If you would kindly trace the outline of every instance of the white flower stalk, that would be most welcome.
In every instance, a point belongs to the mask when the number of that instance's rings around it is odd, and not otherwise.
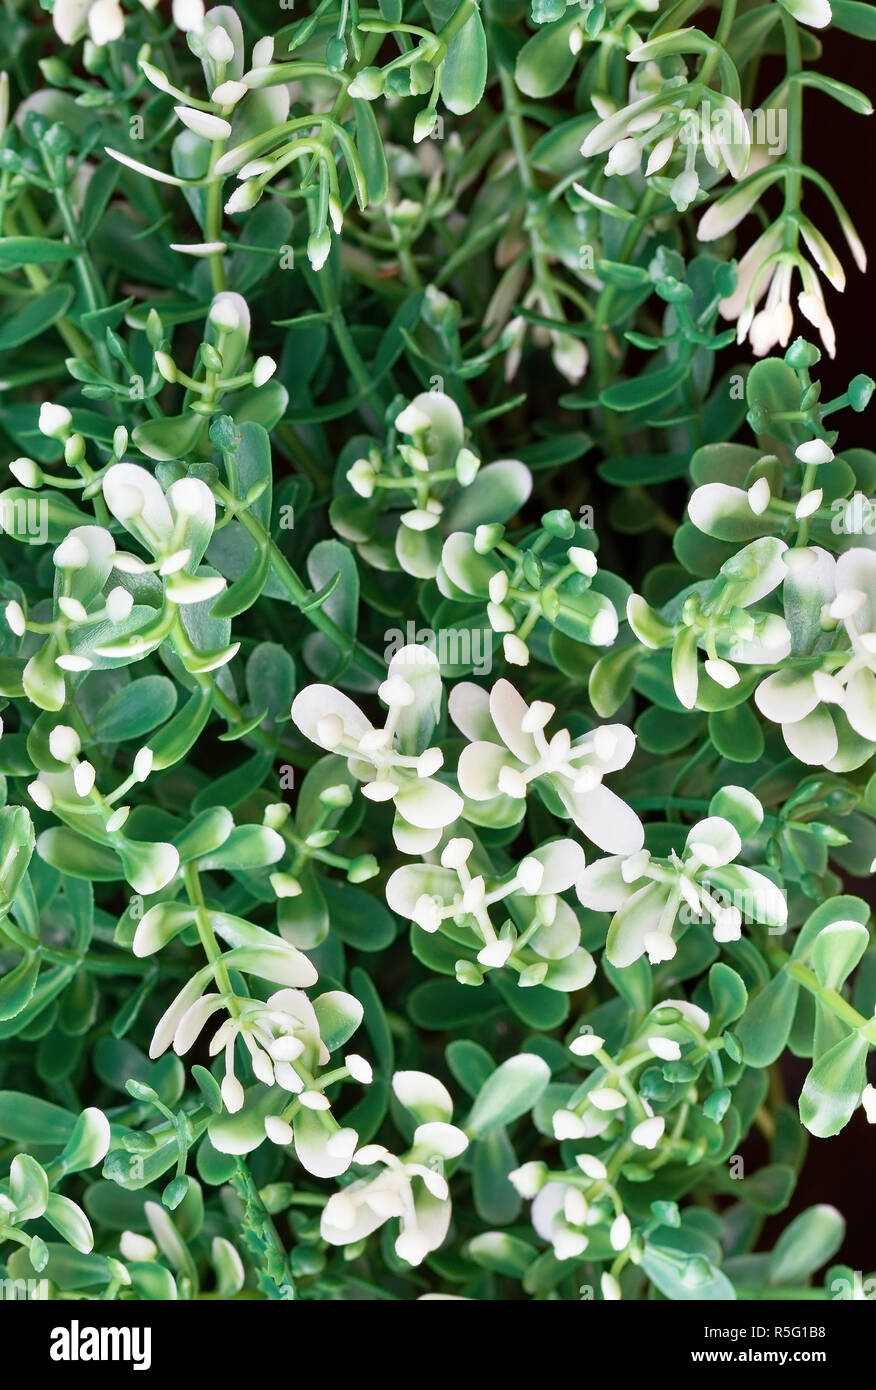
[[[398,651],[391,661],[387,679],[378,692],[388,711],[384,727],[376,729],[350,698],[331,686],[311,685],[297,695],[290,711],[294,723],[308,739],[327,750],[346,757],[349,770],[362,785],[362,794],[374,802],[393,801],[396,813],[392,832],[398,847],[409,852],[427,852],[437,847],[443,830],[459,817],[464,804],[456,791],[433,776],[443,761],[439,750],[422,746],[421,729],[434,727],[441,698],[441,683],[437,659],[426,646],[409,645]]]
[[[209,487],[201,479],[186,477],[172,483],[165,494],[157,480],[142,466],[119,462],[108,469],[103,480],[104,498],[111,512],[154,558],[149,563],[122,551],[113,557],[113,565],[123,573],[156,572],[164,578],[164,594],[169,603],[176,606],[202,602],[214,597],[226,587],[226,580],[219,574],[198,574],[198,566],[212,536],[215,523],[215,500]],[[240,644],[233,644],[220,654],[220,665],[232,658]]]
[[[705,650],[704,673],[727,690],[740,682],[736,665],[771,665],[784,661],[791,651],[792,639],[788,623],[775,613],[758,611],[755,606],[778,588],[786,578],[787,543],[772,536],[763,536],[741,549],[727,560],[706,592],[687,594],[669,602],[658,613],[639,595],[631,595],[627,605],[627,619],[638,640],[651,650],[672,647],[671,671],[675,694],[686,709],[694,709],[702,698],[699,650]],[[690,520],[707,535],[715,534],[730,517],[752,526],[763,514],[765,531],[769,526],[770,491],[759,487],[760,480],[747,491],[721,483],[708,483],[694,490],[688,505]]]
[[[775,928],[784,926],[787,919],[786,897],[766,875],[734,863],[743,846],[735,826],[720,816],[711,816],[689,829],[681,856],[673,850],[667,859],[653,859],[648,855],[607,857],[585,868],[576,887],[581,903],[592,910],[613,913],[606,944],[607,960],[622,969],[646,953],[653,965],[673,958],[677,949],[676,932],[680,935],[693,924],[708,924],[716,941],[723,942],[739,938],[745,917]]]
[[[803,657],[816,656],[799,665],[783,667],[765,678],[755,690],[755,702],[762,715],[780,726],[788,749],[803,763],[844,772],[849,766],[849,754],[840,749],[841,720],[845,720],[862,744],[851,752],[851,766],[858,766],[876,747],[876,551],[855,546],[837,558],[817,546],[805,549],[785,579],[784,594],[789,621],[794,620],[794,654]],[[833,453],[821,440],[813,440],[797,449],[802,463],[812,465],[829,461]],[[816,626],[805,625],[798,616],[809,609],[816,614]],[[844,628],[845,642],[838,641],[836,627]]]
[[[664,170],[676,153],[684,154],[684,166],[669,184],[669,194],[679,211],[685,211],[699,191],[699,178],[695,166],[699,155],[716,170],[729,172],[736,181],[744,177],[748,164],[752,136],[744,113],[736,101],[722,94],[688,86],[684,79],[674,76],[665,81],[657,65],[651,62],[647,42],[628,54],[630,61],[643,63],[630,80],[628,104],[619,110],[600,110],[600,101],[593,99],[602,119],[591,129],[580,150],[585,159],[607,153],[605,175],[623,177],[638,174],[644,157],[646,179]]]
[[[443,537],[457,522],[469,529],[471,518],[482,510],[496,515],[498,522],[506,519],[529,497],[533,481],[529,469],[517,459],[502,459],[485,466],[467,442],[463,418],[454,400],[439,390],[417,394],[398,414],[393,422],[395,437],[385,451],[373,446],[366,457],[355,460],[345,475],[351,487],[361,497],[378,499],[398,524],[394,546],[397,560],[402,569],[420,579],[434,578],[439,570]],[[362,542],[361,522],[347,526],[342,513],[336,518],[339,532],[353,542]],[[502,515],[496,514],[496,495],[504,499],[499,504]]]
[[[454,723],[471,742],[461,753],[458,768],[459,784],[464,796],[475,802],[491,802],[497,809],[519,801],[521,814],[531,786],[543,778],[559,798],[571,820],[598,847],[620,853],[634,853],[642,847],[644,835],[641,821],[623,800],[603,784],[603,777],[626,766],[633,754],[636,738],[625,725],[606,725],[575,739],[563,728],[548,738],[545,727],[556,711],[553,706],[539,700],[528,706],[508,680],[499,680],[489,693],[467,681],[456,684],[449,698],[449,713]]]
[[[385,889],[389,907],[428,933],[438,932],[446,925],[455,944],[467,946],[471,957],[458,968],[462,983],[480,983],[486,971],[507,967],[517,972],[521,986],[541,983],[565,991],[586,987],[595,973],[595,963],[589,953],[580,947],[580,927],[570,907],[558,896],[574,885],[585,866],[584,850],[572,840],[558,839],[536,849],[501,880],[479,873],[471,839],[451,839],[442,850],[440,865],[406,865],[392,873]],[[491,909],[502,904],[502,922],[498,930],[491,916]]]
[[[393,1089],[397,1098],[418,1120],[411,1149],[398,1158],[381,1144],[369,1144],[357,1150],[352,1159],[357,1167],[381,1169],[375,1176],[355,1180],[330,1197],[321,1216],[320,1234],[330,1245],[346,1245],[360,1242],[392,1218],[399,1221],[399,1233],[393,1245],[398,1257],[415,1267],[444,1242],[451,1220],[450,1190],[443,1170],[445,1161],[459,1157],[468,1147],[468,1137],[452,1123],[452,1100],[443,1085],[423,1072],[400,1072],[393,1077]]]

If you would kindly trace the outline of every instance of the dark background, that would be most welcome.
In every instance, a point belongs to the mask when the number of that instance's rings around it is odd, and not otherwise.
[[[872,231],[876,178],[873,147],[876,140],[876,115],[864,118],[818,92],[807,88],[804,97],[803,160],[831,182],[852,218],[870,256],[872,272],[876,246]],[[824,381],[823,399],[828,399],[844,391],[850,379],[861,372],[876,377],[873,318],[876,307],[876,290],[872,273],[864,276],[854,263],[834,215],[820,193],[808,185],[804,205],[836,251],[846,269],[847,285],[842,295],[826,286],[826,303],[837,331],[837,357],[832,361],[825,356],[817,371]],[[824,47],[819,70],[876,98],[876,45],[832,28],[817,33]],[[874,447],[873,409],[860,416],[848,411],[837,416],[843,446]],[[815,337],[813,329],[803,335]]]
[[[876,116],[862,117],[821,94],[807,88],[804,100],[804,160],[831,182],[848,211],[870,255],[871,273],[864,275],[856,268],[832,211],[817,190],[806,191],[806,208],[833,246],[846,269],[847,283],[842,295],[826,285],[826,302],[837,332],[837,356],[833,361],[825,356],[817,371],[823,382],[823,399],[843,393],[850,379],[861,372],[876,377],[874,319],[876,292],[872,270],[876,249],[873,233],[876,174],[873,155],[876,142]],[[838,1258],[866,1273],[876,1268],[876,1229],[874,1193],[874,1131],[860,1109],[840,1135],[828,1140],[810,1138],[808,1154],[791,1207],[767,1224],[763,1245],[767,1249],[792,1215],[815,1203],[836,1204],[848,1219],[846,1241]],[[832,28],[818,33],[824,51],[819,66],[820,70],[876,98],[876,46]],[[874,407],[859,415],[847,410],[834,417],[842,445],[874,448]],[[796,1099],[809,1064],[787,1055],[783,1067],[789,1099]],[[872,882],[849,881],[848,891],[873,899]]]

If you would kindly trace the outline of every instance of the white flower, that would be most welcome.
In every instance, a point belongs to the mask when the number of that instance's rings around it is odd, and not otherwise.
[[[441,856],[441,864],[408,864],[392,873],[386,887],[387,901],[392,910],[410,919],[422,930],[435,933],[446,922],[455,940],[461,944],[460,927],[471,933],[468,944],[482,967],[495,970],[508,964],[521,975],[521,984],[539,982],[524,974],[533,967],[544,969],[554,961],[565,961],[563,970],[572,972],[576,987],[584,987],[593,977],[596,962],[580,946],[580,926],[568,905],[557,896],[573,885],[584,866],[584,853],[574,841],[561,839],[546,843],[526,857],[512,873],[487,880],[470,870],[471,841],[451,840]],[[509,906],[515,918],[528,924],[526,944],[518,946],[517,933],[507,916]],[[490,908],[502,904],[500,935],[490,917]]]
[[[393,831],[397,846],[412,852],[433,850],[440,841],[441,831],[459,817],[464,805],[458,793],[423,770],[439,766],[432,757],[423,762],[427,749],[413,750],[426,720],[434,728],[441,696],[441,682],[437,659],[427,647],[412,645],[399,649],[390,662],[388,680],[381,686],[382,696],[390,704],[384,728],[376,729],[348,696],[330,686],[311,685],[297,695],[290,714],[303,735],[318,745],[346,756],[351,773],[363,784],[362,791],[371,801],[394,800],[396,813]]]
[[[451,1208],[449,1189],[443,1170],[444,1159],[457,1157],[469,1146],[467,1136],[450,1122],[452,1111],[450,1097],[443,1086],[424,1073],[406,1072],[393,1077],[393,1088],[399,1101],[420,1121],[414,1133],[413,1146],[401,1159],[379,1144],[369,1144],[355,1153],[353,1162],[362,1167],[381,1167],[375,1177],[358,1179],[330,1197],[323,1211],[319,1232],[330,1245],[345,1245],[360,1242],[390,1219],[397,1218],[401,1228],[394,1247],[398,1257],[414,1267],[443,1243],[450,1224]],[[435,1113],[442,1118],[422,1118]]]
[[[576,886],[579,900],[592,910],[613,912],[606,943],[607,959],[621,969],[647,952],[653,964],[673,957],[676,949],[672,931],[683,905],[694,917],[711,924],[715,939],[731,939],[725,933],[739,934],[741,914],[722,900],[727,893],[741,894],[753,919],[772,926],[785,925],[788,907],[783,893],[763,874],[734,863],[743,846],[738,833],[730,821],[714,815],[690,828],[680,857],[673,849],[667,859],[637,862],[632,876],[624,871],[629,861],[622,856],[612,856],[596,861],[583,871]]]
[[[626,765],[634,751],[635,737],[625,725],[604,726],[573,741],[567,730],[560,730],[548,739],[540,715],[530,729],[526,723],[530,708],[508,680],[499,680],[489,693],[467,681],[456,684],[449,697],[449,713],[454,723],[472,742],[461,752],[457,775],[462,793],[476,802],[495,801],[503,795],[525,797],[531,783],[542,777],[548,780],[577,827],[599,846],[630,854],[642,847],[644,832],[639,818],[618,796],[602,785],[603,776]]]
[[[801,600],[810,604],[813,596],[821,596],[822,622],[829,629],[837,622],[845,627],[846,648],[834,638],[827,658],[832,669],[783,667],[764,679],[755,691],[755,704],[766,718],[780,725],[787,747],[803,763],[833,768],[834,759],[841,758],[838,727],[832,711],[840,709],[856,735],[871,744],[876,744],[876,648],[872,636],[876,628],[876,553],[865,547],[852,547],[837,558],[816,546],[798,552],[801,558],[789,570],[785,582],[785,601],[790,615],[797,611]],[[800,447],[807,453],[802,463],[828,462],[823,441],[814,440]],[[795,649],[807,655],[812,636],[800,628]],[[819,623],[814,637],[821,647],[824,634]],[[845,763],[834,770],[845,771]]]
[[[36,463],[28,458],[22,457],[12,461],[9,465],[10,471],[19,483],[24,487],[30,489],[38,488],[42,480],[42,472]]]

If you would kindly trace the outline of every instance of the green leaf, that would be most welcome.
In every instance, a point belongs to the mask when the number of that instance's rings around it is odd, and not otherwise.
[[[829,924],[819,933],[812,948],[811,955],[812,966],[822,988],[837,991],[856,967],[870,943],[870,934],[866,926],[855,922],[838,921]]]
[[[620,412],[631,411],[657,402],[674,392],[690,375],[690,363],[685,358],[653,371],[645,372],[636,377],[609,387],[601,392],[600,399],[606,407]]]
[[[321,885],[329,911],[332,927],[347,944],[359,950],[374,952],[383,950],[395,939],[396,931],[395,919],[379,898],[351,884],[325,878]]]
[[[444,69],[441,81],[441,97],[446,107],[456,115],[463,115],[473,111],[483,97],[487,75],[487,44],[483,23],[478,8],[474,9],[468,20],[450,42],[444,64]]]
[[[479,1044],[467,1039],[458,1039],[448,1044],[445,1053],[448,1066],[457,1083],[472,1097],[476,1096],[495,1069],[495,1063],[489,1052]]]
[[[8,1020],[19,1014],[26,1006],[33,994],[40,968],[40,956],[37,951],[24,957],[18,965],[0,978],[0,1020]]]
[[[842,1243],[845,1232],[845,1220],[833,1206],[817,1205],[798,1215],[782,1233],[769,1257],[768,1269],[770,1285],[794,1286],[808,1283],[811,1276],[834,1256]]]
[[[45,290],[0,325],[0,352],[7,351],[25,343],[45,332],[67,312],[75,296],[72,286],[58,285]]]
[[[743,981],[739,974],[723,962],[717,962],[710,969],[708,979],[713,1008],[709,1010],[714,1027],[722,1029],[740,1018],[745,1011],[748,1001],[748,994]]]
[[[76,1125],[76,1117],[66,1109],[38,1098],[14,1091],[0,1091],[0,1136],[21,1145],[52,1145],[63,1146],[68,1140]]]
[[[203,431],[205,422],[202,416],[191,412],[175,417],[169,416],[148,420],[133,429],[132,438],[137,447],[150,458],[158,460],[183,460],[193,450],[199,436]]]
[[[709,817],[720,817],[729,821],[736,829],[743,841],[755,834],[762,824],[764,815],[762,806],[758,799],[745,788],[729,785],[719,789],[711,799],[708,811]]]
[[[798,80],[807,86],[812,87],[830,97],[858,114],[865,115],[872,114],[873,108],[867,96],[862,92],[825,74],[809,70],[800,75]]]
[[[59,264],[71,259],[74,253],[73,248],[67,244],[40,237],[14,236],[0,239],[0,270],[5,272],[31,265]]]
[[[482,1137],[510,1123],[533,1107],[550,1080],[550,1067],[542,1058],[532,1053],[524,1053],[510,1059],[501,1065],[486,1081],[479,1092],[464,1127],[472,1138]]]
[[[177,692],[174,683],[165,676],[143,676],[125,686],[109,699],[102,708],[93,726],[94,737],[101,742],[119,742],[135,738],[139,739],[164,722],[173,714],[177,701]]]
[[[764,736],[760,723],[748,704],[742,703],[733,708],[715,711],[708,716],[709,736],[717,751],[728,760],[739,763],[751,763],[759,761],[764,751]]]
[[[641,1262],[641,1267],[652,1282],[668,1299],[680,1301],[731,1301],[736,1299],[735,1289],[727,1276],[702,1254],[678,1251],[649,1242],[646,1246]]]
[[[863,3],[858,0],[832,0],[832,26],[866,40],[876,41],[876,14],[872,5]]]
[[[361,1002],[352,995],[339,991],[331,991],[317,997],[313,1002],[319,1025],[320,1036],[329,1052],[333,1052],[344,1045],[357,1029],[363,1018],[364,1010]]]
[[[854,1031],[833,1046],[816,1062],[806,1079],[799,1100],[800,1120],[811,1133],[821,1138],[834,1135],[844,1128],[859,1104],[866,1081],[866,1065],[869,1048],[867,1041],[860,1032]]]
[[[389,181],[389,174],[383,142],[371,103],[355,98],[353,105],[356,124],[356,144],[368,191],[368,199],[371,204],[382,204],[386,199]]]
[[[528,39],[518,53],[515,68],[515,81],[520,90],[526,95],[533,98],[542,98],[553,95],[565,85],[576,64],[576,56],[571,50],[569,39],[575,21],[574,16],[542,27],[535,35]]]
[[[783,967],[772,980],[753,997],[739,1026],[736,1031],[743,1048],[744,1057],[747,1065],[758,1068],[769,1066],[777,1059],[786,1046],[793,1022],[800,987]]]
[[[119,857],[111,847],[94,842],[79,832],[65,826],[56,826],[42,833],[37,842],[37,854],[47,863],[72,877],[105,882],[125,878]]]
[[[481,1220],[491,1225],[507,1225],[516,1220],[522,1209],[522,1199],[507,1176],[518,1167],[517,1158],[505,1129],[500,1128],[483,1137],[474,1145],[472,1179],[473,1196],[476,1210]]]
[[[486,1231],[471,1239],[465,1248],[465,1254],[479,1266],[494,1273],[521,1280],[537,1257],[538,1249],[521,1238],[497,1231]]]

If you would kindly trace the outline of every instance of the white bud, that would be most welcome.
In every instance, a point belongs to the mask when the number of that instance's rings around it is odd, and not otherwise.
[[[269,356],[261,356],[256,361],[253,368],[253,385],[260,388],[268,382],[277,370],[277,365],[273,358]]]
[[[463,866],[467,861],[473,850],[473,842],[469,839],[460,837],[451,839],[443,849],[440,860],[442,866],[454,870]]]
[[[376,472],[370,463],[364,459],[358,459],[346,473],[347,480],[356,493],[366,499],[372,496],[375,488]]]
[[[632,1129],[631,1136],[632,1142],[638,1146],[650,1150],[654,1149],[665,1131],[665,1118],[654,1116],[641,1122]]]
[[[576,1164],[585,1175],[595,1181],[603,1181],[607,1176],[607,1169],[604,1163],[594,1155],[584,1153],[576,1155]]]
[[[597,560],[594,552],[584,547],[570,546],[568,552],[568,559],[578,572],[587,577],[594,577],[597,571]]]
[[[27,787],[28,792],[35,804],[41,809],[45,811],[51,811],[53,804],[53,797],[49,787],[38,778],[31,783]]]
[[[59,724],[52,729],[49,734],[49,750],[53,758],[62,763],[68,763],[80,753],[81,745],[79,736],[75,730],[69,726]]]
[[[509,664],[524,667],[529,664],[530,654],[525,642],[515,634],[509,633],[503,637],[503,649],[506,660]]]
[[[133,775],[138,782],[143,782],[148,778],[152,770],[154,756],[152,751],[147,745],[138,750],[133,763]]]
[[[120,586],[116,586],[110,592],[106,600],[106,614],[109,621],[114,623],[121,622],[129,616],[133,607],[133,595]]]
[[[40,432],[48,437],[63,439],[72,426],[72,414],[66,407],[44,402],[40,407],[38,425]]]
[[[431,422],[430,417],[417,407],[411,404],[404,408],[395,419],[395,428],[402,433],[412,435],[422,432],[430,428]]]
[[[87,566],[89,559],[88,549],[78,537],[68,535],[53,552],[53,561],[56,567],[61,568],[80,570]]]
[[[620,1286],[616,1278],[607,1271],[600,1275],[600,1286],[604,1301],[620,1301],[622,1296]]]
[[[209,55],[218,63],[227,63],[233,60],[235,52],[233,43],[227,31],[219,25],[211,29],[207,37],[206,45]]]
[[[819,465],[833,461],[834,457],[833,451],[823,440],[814,439],[801,444],[795,451],[796,458],[801,462],[807,465]]]
[[[613,1221],[610,1230],[610,1241],[612,1248],[616,1251],[620,1251],[626,1248],[630,1241],[632,1233],[629,1218],[623,1213]]]
[[[330,1109],[330,1103],[328,1097],[321,1092],[313,1090],[305,1090],[300,1093],[298,1099],[305,1108],[316,1111],[324,1111]]]
[[[795,509],[795,519],[800,520],[807,518],[815,513],[820,506],[823,498],[823,489],[819,488],[812,490],[801,497]]]
[[[507,572],[502,570],[492,576],[489,582],[488,588],[490,600],[493,604],[500,605],[505,601],[509,588],[509,580]]]
[[[226,120],[215,115],[182,105],[174,106],[174,111],[183,124],[198,136],[211,141],[218,140],[227,140],[231,133],[231,124]]]
[[[357,1054],[348,1054],[344,1059],[344,1064],[352,1078],[364,1085],[370,1085],[373,1079],[373,1071],[371,1065],[364,1058]]]
[[[4,612],[5,618],[8,625],[12,632],[17,636],[23,636],[26,630],[26,621],[24,612],[20,604],[16,600],[12,600],[7,603]]]
[[[265,1132],[268,1139],[274,1144],[285,1147],[291,1144],[294,1139],[294,1132],[291,1126],[280,1117],[274,1115],[265,1117]]]
[[[25,457],[20,457],[9,464],[10,471],[19,483],[24,487],[30,489],[38,488],[42,480],[42,472],[34,461]]]
[[[771,500],[771,491],[768,479],[760,476],[748,489],[747,496],[751,511],[756,515],[762,515],[766,510]]]
[[[93,765],[87,761],[82,761],[77,764],[73,774],[74,786],[78,796],[84,798],[89,795],[95,783],[96,775]]]

